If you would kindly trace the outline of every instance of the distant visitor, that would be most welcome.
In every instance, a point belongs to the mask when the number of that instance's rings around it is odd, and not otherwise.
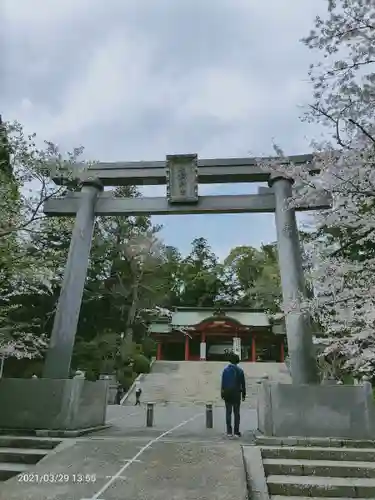
[[[118,382],[116,394],[115,401],[116,404],[119,405],[121,404],[121,400],[123,396],[124,392],[122,385],[119,383]]]
[[[240,412],[241,398],[243,402],[246,397],[246,389],[244,372],[238,365],[240,360],[238,355],[232,352],[229,357],[230,363],[223,371],[221,385],[221,396],[225,403],[226,411],[226,421],[227,435],[230,437],[242,437],[239,429],[240,425]],[[234,432],[233,434],[232,419],[232,411],[234,416]]]
[[[135,392],[136,400],[135,405],[140,405],[140,399],[142,392],[141,386],[140,385],[140,381],[138,380],[136,381],[135,390],[136,388]]]

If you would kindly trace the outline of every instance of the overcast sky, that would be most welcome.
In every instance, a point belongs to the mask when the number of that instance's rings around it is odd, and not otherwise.
[[[311,89],[308,82],[308,66],[318,58],[299,41],[313,26],[314,17],[325,10],[326,0],[105,0],[3,0],[2,30],[5,58],[5,77],[1,82],[1,111],[6,120],[18,119],[29,131],[35,131],[41,138],[51,140],[68,150],[83,144],[88,158],[102,161],[137,160],[163,160],[166,154],[196,153],[202,158],[271,155],[274,140],[289,154],[308,153],[310,140],[322,132],[315,127],[299,121],[303,108],[311,99]],[[273,215],[240,215],[155,216],[155,222],[164,224],[163,236],[166,243],[176,245],[185,254],[193,237],[204,236],[219,256],[224,257],[232,246],[244,244],[257,245],[275,240]],[[202,186],[200,194],[230,194],[256,192],[255,185],[211,186]],[[164,194],[164,188],[147,188],[147,194]]]

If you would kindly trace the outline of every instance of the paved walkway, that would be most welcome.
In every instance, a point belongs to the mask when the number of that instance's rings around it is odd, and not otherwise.
[[[222,407],[213,407],[213,429],[206,429],[205,416],[205,406],[199,405],[181,406],[177,404],[170,403],[168,404],[159,404],[154,406],[154,425],[151,429],[146,427],[146,403],[141,406],[109,406],[107,413],[107,421],[112,427],[95,435],[112,435],[135,436],[152,435],[161,433],[196,415],[200,414],[201,416],[188,422],[174,431],[173,436],[178,436],[201,437],[208,436],[222,439],[225,433],[225,409]],[[244,436],[251,435],[257,426],[257,415],[256,411],[243,405],[241,411],[241,427]]]
[[[145,427],[145,407],[109,407],[107,420],[113,427],[84,438],[66,440],[56,450],[32,469],[27,482],[21,482],[19,478],[14,478],[0,486],[0,500],[167,500],[206,500],[235,498],[239,500],[247,500],[247,491],[241,446],[242,442],[250,442],[256,419],[254,410],[244,410],[242,416],[243,440],[239,441],[227,439],[224,435],[223,408],[217,408],[214,413],[214,429],[205,429],[204,407],[195,406],[182,408],[174,405],[166,405],[155,408],[155,428]]]

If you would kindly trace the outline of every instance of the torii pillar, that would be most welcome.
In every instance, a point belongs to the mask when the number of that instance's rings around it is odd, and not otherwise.
[[[70,375],[70,367],[81,304],[88,266],[95,220],[95,207],[98,194],[103,190],[102,184],[97,179],[85,180],[81,191],[82,195],[79,208],[77,212],[66,265],[63,282],[56,311],[52,333],[43,372],[43,378],[58,379],[68,379]]]
[[[306,295],[300,245],[295,214],[295,210],[288,207],[288,201],[291,197],[293,180],[285,177],[279,173],[272,173],[269,180],[269,186],[273,188],[275,199],[275,218],[277,237],[278,256],[284,306],[291,310],[286,314],[286,329],[292,379],[293,384],[313,384],[318,383],[318,374],[312,339],[311,323],[309,315],[301,311],[300,305]]]

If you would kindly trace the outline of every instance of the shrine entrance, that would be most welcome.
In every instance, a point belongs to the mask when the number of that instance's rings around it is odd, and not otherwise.
[[[149,335],[158,343],[157,359],[176,361],[180,360],[191,361],[228,361],[230,352],[236,352],[242,361],[247,362],[267,361],[272,362],[284,362],[285,352],[285,324],[282,315],[269,315],[261,311],[253,311],[247,308],[229,307],[219,309],[209,308],[177,307],[169,319],[158,320],[150,324]]]
[[[184,342],[182,341],[180,342],[175,342],[165,343],[163,347],[163,359],[168,360],[179,361],[183,361],[185,358],[185,351]]]
[[[229,355],[233,350],[233,342],[222,340],[216,343],[214,339],[210,339],[207,343],[207,358],[206,356],[207,361],[228,361]]]
[[[290,365],[293,382],[299,384],[314,383],[318,380],[309,318],[297,306],[306,295],[296,220],[294,210],[310,210],[330,207],[330,200],[323,199],[311,205],[301,205],[296,208],[289,207],[287,201],[292,195],[293,180],[278,172],[261,166],[266,162],[292,163],[306,168],[307,172],[313,173],[318,171],[312,155],[305,155],[271,159],[243,158],[198,160],[197,155],[174,155],[165,157],[167,161],[118,163],[96,163],[85,169],[77,168],[81,192],[68,192],[65,197],[49,199],[44,206],[44,213],[51,216],[76,216],[64,278],[56,311],[49,349],[47,353],[43,374],[44,378],[69,379],[71,361],[82,298],[87,272],[96,215],[107,216],[120,216],[219,213],[250,213],[275,212],[278,254],[284,303],[297,305],[286,317],[286,332],[289,349]],[[270,188],[263,187],[254,195],[198,196],[199,183],[234,183],[238,182],[266,182]],[[167,184],[167,197],[114,198],[110,192],[103,192],[104,186],[119,186],[124,185],[137,186]],[[71,172],[53,180],[58,184],[68,183]],[[191,346],[185,342],[184,355],[185,360]],[[252,358],[254,355],[254,341],[252,341]]]

